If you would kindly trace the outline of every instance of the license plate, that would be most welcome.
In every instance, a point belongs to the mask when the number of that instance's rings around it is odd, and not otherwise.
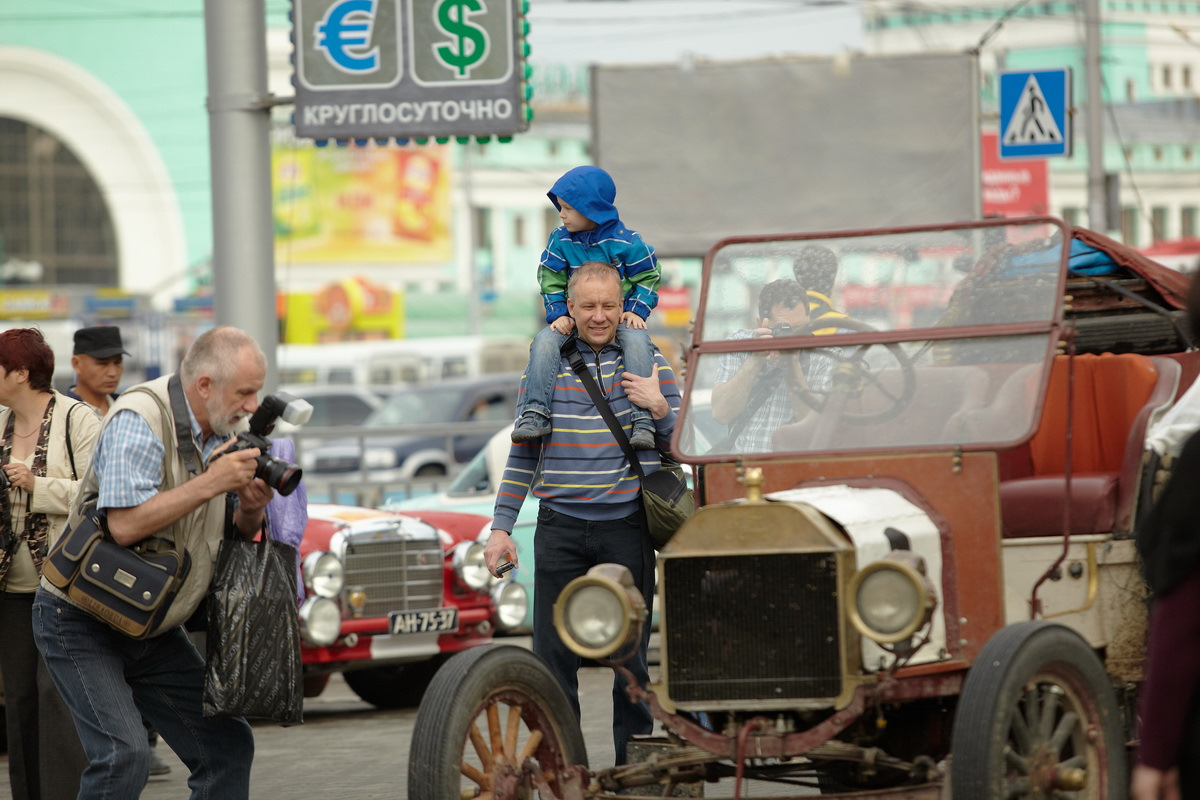
[[[391,612],[389,616],[390,624],[390,633],[394,635],[418,633],[436,633],[454,631],[458,628],[457,619],[458,610],[454,608],[441,608],[424,610]]]

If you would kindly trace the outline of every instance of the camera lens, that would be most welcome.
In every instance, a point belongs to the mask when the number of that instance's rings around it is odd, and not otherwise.
[[[257,467],[255,476],[265,482],[283,496],[289,495],[296,489],[302,478],[302,469],[296,465],[265,453],[256,459]]]

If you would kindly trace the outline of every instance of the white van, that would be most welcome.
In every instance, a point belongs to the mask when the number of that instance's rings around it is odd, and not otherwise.
[[[457,377],[475,377],[483,374],[521,371],[526,365],[530,340],[519,336],[460,336],[344,342],[321,344],[280,344],[277,351],[277,366],[281,383],[296,384],[389,385],[399,383],[422,383]]]

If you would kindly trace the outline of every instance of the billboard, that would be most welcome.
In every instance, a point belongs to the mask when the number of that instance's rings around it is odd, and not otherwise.
[[[390,138],[509,135],[526,129],[524,42],[523,0],[293,0],[293,35],[296,74],[295,125],[297,136],[319,139]]]
[[[1046,159],[1029,159],[1018,161],[1002,161],[999,152],[998,134],[985,132],[982,136],[982,209],[984,217],[1012,217],[1049,214],[1049,171]]]
[[[970,219],[979,217],[979,137],[977,117],[978,81],[976,59],[968,54],[930,54],[880,57],[788,58],[746,62],[592,67],[592,134],[596,163],[614,175],[621,218],[664,256],[700,256],[722,236],[877,227]]]
[[[309,146],[282,147],[277,144],[272,153],[276,263],[442,263],[452,258],[449,161],[443,146],[402,148],[368,147],[320,148]]]

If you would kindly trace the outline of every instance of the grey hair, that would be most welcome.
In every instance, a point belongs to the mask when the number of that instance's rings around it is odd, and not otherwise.
[[[191,385],[203,375],[209,375],[217,385],[224,385],[234,378],[240,352],[244,348],[251,348],[258,365],[265,369],[266,365],[265,356],[256,341],[244,331],[230,326],[220,326],[207,331],[194,341],[184,356],[179,370],[181,381],[186,385]]]
[[[568,297],[573,296],[577,285],[583,281],[597,279],[601,280],[610,279],[616,281],[619,293],[622,284],[620,276],[615,267],[605,262],[595,261],[588,261],[576,268],[569,278],[567,290]]]

